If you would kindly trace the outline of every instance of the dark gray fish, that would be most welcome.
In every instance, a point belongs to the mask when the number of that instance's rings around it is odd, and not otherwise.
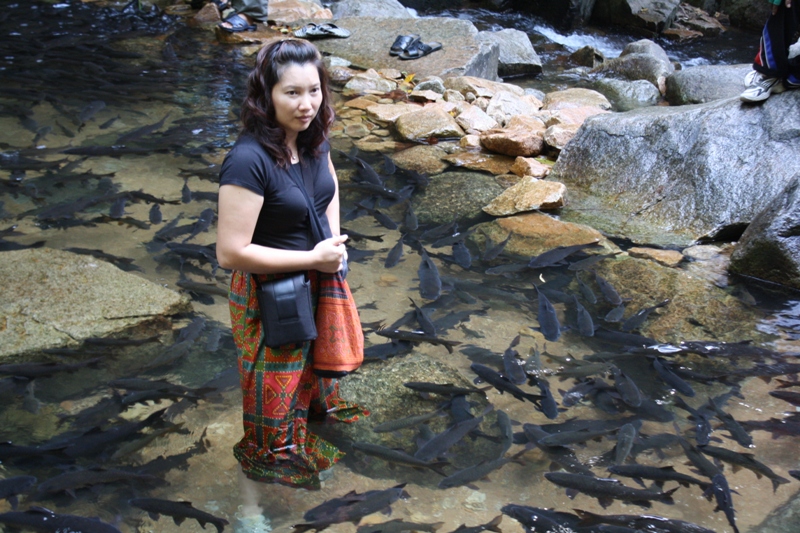
[[[364,350],[364,354],[365,362],[377,360],[385,360],[392,356],[403,355],[409,353],[413,350],[414,343],[400,340],[394,340],[391,342],[370,346]]]
[[[125,195],[122,195],[115,199],[110,208],[109,215],[112,219],[118,219],[122,218],[125,214],[125,210],[127,199]]]
[[[575,279],[578,280],[578,290],[580,290],[584,300],[588,302],[593,305],[597,303],[597,296],[595,296],[594,292],[582,279],[576,272]]]
[[[120,136],[117,140],[115,144],[125,144],[131,141],[133,141],[150,134],[156,131],[162,127],[172,112],[168,112],[160,121],[152,124],[143,126]]]
[[[435,336],[437,335],[437,329],[434,323],[430,319],[423,309],[416,304],[413,299],[409,298],[414,308],[415,316],[420,328],[426,335]]]
[[[99,129],[103,130],[107,129],[111,127],[115,121],[121,118],[119,114],[116,116],[111,118],[103,123],[99,126]]]
[[[690,443],[680,435],[678,435],[678,442],[683,449],[685,454],[689,460],[697,469],[700,474],[712,479],[716,476],[722,474],[722,471],[702,454],[699,449]]]
[[[774,493],[781,484],[789,483],[789,480],[778,475],[766,465],[756,460],[753,454],[747,453],[741,453],[726,449],[709,445],[698,447],[702,453],[733,465],[733,471],[736,472],[741,468],[745,468],[755,473],[759,480],[763,475],[772,481]]]
[[[402,519],[395,519],[383,523],[363,525],[357,528],[356,533],[398,533],[410,531],[416,531],[434,533],[440,529],[444,522],[428,523],[422,523],[406,522]]]
[[[548,446],[538,443],[541,439],[551,435],[540,426],[533,424],[523,424],[523,439],[520,443],[528,442],[533,444],[545,453],[546,456],[554,463],[567,471],[583,475],[593,475],[592,470],[578,460],[574,453],[570,448],[563,446]]]
[[[605,315],[604,320],[611,323],[616,323],[621,321],[624,315],[625,309],[625,305],[626,304],[622,303],[612,309]]]
[[[160,224],[163,220],[161,210],[159,204],[153,204],[149,212],[149,220],[151,224]]]
[[[609,524],[636,528],[637,531],[677,533],[716,533],[716,532],[698,525],[680,520],[651,515],[599,515],[578,509],[574,510],[580,518],[579,526],[584,527],[591,527],[600,524]]]
[[[463,241],[453,243],[452,247],[452,251],[456,264],[466,270],[470,268],[472,264],[472,258],[471,254],[469,250]]]
[[[474,418],[471,409],[471,403],[468,399],[466,394],[457,394],[452,396],[446,406],[454,423],[457,423]]]
[[[675,471],[672,466],[660,467],[636,464],[626,465],[617,464],[608,467],[608,471],[613,474],[631,478],[643,487],[646,487],[642,479],[646,479],[654,481],[660,486],[665,482],[670,481],[675,481],[684,487],[688,487],[692,484],[700,486],[704,490],[710,486],[710,483],[706,482],[685,474]]]
[[[416,231],[418,228],[418,219],[413,209],[410,204],[409,204],[404,217],[403,226],[406,231]]]
[[[601,292],[606,300],[611,304],[615,306],[620,306],[623,302],[621,297],[614,287],[606,280],[595,271],[594,272],[596,281],[601,290]]]
[[[73,415],[63,416],[62,421],[68,421],[72,423],[74,427],[78,427],[82,428],[87,427],[102,426],[118,416],[124,409],[121,400],[121,395],[115,390],[112,396],[102,399],[92,406],[88,407]]]
[[[568,270],[572,271],[576,271],[585,270],[608,258],[614,257],[617,254],[613,253],[608,254],[596,254],[584,259],[574,262],[569,265]]]
[[[725,477],[721,473],[713,476],[711,490],[715,498],[717,505],[714,511],[722,511],[725,515],[728,522],[734,530],[734,533],[740,533],[735,522],[735,512],[730,489]]]
[[[37,498],[54,495],[64,492],[75,498],[77,490],[98,485],[121,482],[132,483],[155,483],[164,482],[161,478],[151,475],[138,473],[119,469],[111,469],[93,468],[70,471],[57,475],[40,483],[37,488]]]
[[[362,203],[358,202],[355,205],[362,209],[366,211],[371,215],[383,226],[388,229],[393,230],[398,229],[398,224],[389,217],[389,216],[377,209],[371,208]]]
[[[200,510],[193,507],[191,502],[181,501],[173,501],[155,498],[134,498],[127,502],[131,505],[147,512],[151,519],[156,520],[162,515],[171,516],[176,525],[180,525],[185,519],[195,519],[205,529],[205,524],[210,523],[216,527],[218,533],[223,533],[224,527],[230,523],[225,519]]]
[[[383,234],[379,235],[367,235],[345,227],[341,227],[341,234],[345,234],[348,235],[348,241],[355,241],[368,240],[376,242],[383,242]]]
[[[437,300],[441,294],[442,286],[442,281],[438,269],[433,261],[424,249],[422,248],[420,264],[418,270],[418,275],[420,282],[419,287],[420,295],[424,298],[430,300]]]
[[[385,268],[391,268],[397,265],[403,255],[403,245],[404,235],[401,235],[394,247],[391,249],[386,258],[384,265]]]
[[[378,425],[372,428],[373,432],[380,433],[396,431],[398,430],[416,426],[442,414],[441,408],[427,413],[405,417],[401,419],[391,420]]]
[[[538,443],[548,446],[567,446],[571,444],[583,443],[592,440],[599,440],[604,436],[616,430],[613,428],[602,428],[604,429],[592,430],[583,429],[574,431],[564,431],[551,434],[540,439]]]
[[[418,392],[425,393],[445,395],[449,395],[484,394],[484,393],[481,389],[473,388],[460,387],[450,384],[442,384],[426,382],[405,382],[404,386]]]
[[[133,421],[121,423],[104,430],[95,428],[80,436],[71,439],[65,443],[64,454],[72,458],[101,455],[105,452],[109,452],[110,448],[129,438],[136,433],[160,420],[164,413],[165,408],[153,413],[141,421]]]
[[[598,241],[594,241],[590,243],[567,246],[563,246],[554,248],[536,256],[532,257],[528,263],[528,268],[538,269],[552,266],[562,261],[570,255],[588,247],[597,246]]]
[[[661,358],[655,357],[653,360],[653,365],[660,378],[669,386],[684,395],[692,398],[695,394],[694,389],[685,381],[673,372],[666,366],[662,363]]]
[[[210,208],[205,208],[200,214],[197,220],[193,225],[190,235],[181,242],[185,243],[199,234],[208,230],[212,222],[215,220],[216,216],[214,209]]]
[[[710,441],[711,427],[708,415],[697,410],[688,405],[682,398],[676,396],[674,399],[675,406],[690,413],[689,419],[695,422],[695,439],[698,445],[701,446],[707,445]]]
[[[511,420],[506,412],[499,409],[496,413],[497,418],[496,422],[499,429],[501,438],[502,450],[498,457],[503,457],[510,448],[513,443],[513,432]],[[463,395],[462,398],[466,398]]]
[[[492,531],[495,533],[503,533],[499,526],[502,520],[502,515],[499,515],[486,524],[476,526],[468,527],[463,524],[451,533],[481,533],[487,530]]]
[[[365,161],[357,157],[353,157],[351,160],[356,164],[356,174],[360,180],[366,182],[381,186],[383,186],[383,178]]]
[[[557,418],[559,412],[558,405],[550,389],[550,385],[546,380],[533,376],[532,375],[530,381],[538,386],[542,397],[541,404],[542,411],[548,419],[553,419]]]
[[[470,367],[472,371],[476,374],[483,380],[495,387],[501,394],[507,392],[520,401],[528,400],[536,406],[540,406],[541,400],[541,396],[527,393],[523,391],[518,387],[503,377],[496,371],[484,365],[473,363]]]
[[[728,431],[733,439],[742,446],[749,448],[753,446],[753,442],[752,438],[749,434],[730,414],[723,411],[722,409],[713,398],[709,398],[709,403],[713,409],[717,417]]]
[[[595,330],[593,321],[590,315],[583,305],[578,301],[577,296],[573,295],[574,303],[576,310],[578,329],[579,333],[584,336],[590,337],[594,336],[594,332]]]
[[[80,123],[79,129],[83,127],[87,122],[93,118],[95,114],[106,107],[106,103],[100,100],[96,100],[91,102],[84,107],[80,112],[78,116]]]
[[[43,533],[59,533],[70,532],[93,533],[122,533],[119,529],[98,519],[66,514],[59,514],[42,507],[34,506],[24,512],[14,511],[0,514],[0,523],[12,528],[28,529]]]
[[[669,303],[670,299],[665,299],[665,300],[653,306],[642,309],[627,319],[621,326],[621,330],[627,332],[639,329],[648,317],[654,310],[665,306]]]
[[[43,140],[47,135],[51,133],[53,129],[52,126],[44,126],[36,129],[36,134],[32,142],[33,146],[38,146],[39,142]]]
[[[465,485],[469,485],[478,480],[486,478],[492,472],[501,468],[513,459],[502,457],[496,459],[483,461],[477,464],[458,471],[446,477],[439,482],[438,486],[441,490]]]
[[[393,160],[387,155],[382,153],[383,161],[383,171],[386,176],[393,175],[396,171],[396,166]]]
[[[505,351],[503,355],[504,370],[505,378],[515,385],[520,385],[526,382],[528,378],[517,356],[520,354],[513,348],[518,345],[520,341],[520,335],[517,335],[511,342],[509,346]]]
[[[383,460],[393,463],[420,469],[429,469],[445,477],[445,475],[441,468],[450,464],[446,461],[434,461],[435,457],[425,458],[410,455],[400,450],[390,448],[372,443],[364,442],[354,442],[352,446],[356,450],[371,456],[377,457]]]
[[[76,132],[70,128],[66,126],[58,120],[56,120],[55,123],[61,131],[63,135],[64,135],[70,138],[74,138],[76,136]]]
[[[522,272],[528,269],[527,264],[523,263],[510,263],[488,268],[484,271],[486,275],[501,275],[512,274]]]
[[[483,420],[483,415],[458,423],[451,426],[431,439],[422,446],[414,453],[414,457],[423,461],[430,461],[442,456],[453,446],[469,433],[478,427]]]
[[[380,511],[391,510],[391,505],[400,498],[407,498],[408,494],[404,490],[405,484],[400,484],[391,488],[378,491],[369,491],[363,495],[363,499],[336,506],[324,513],[320,513],[313,522],[294,525],[293,533],[303,533],[310,530],[321,531],[336,523],[351,522],[356,525],[363,517]]]
[[[574,531],[579,521],[577,516],[567,513],[552,510],[512,504],[503,506],[500,512],[516,520],[525,527],[526,532],[539,533],[549,533],[567,531]]]
[[[579,492],[595,497],[603,508],[607,508],[615,500],[621,500],[647,508],[651,507],[650,502],[654,500],[667,504],[673,504],[672,494],[677,491],[677,487],[669,491],[664,492],[638,489],[626,486],[616,480],[576,474],[559,472],[548,472],[543,475],[553,483],[568,489],[568,494],[572,497]]]
[[[188,185],[188,179],[184,179],[184,184],[181,191],[182,203],[190,203],[192,200],[192,192]]]
[[[637,426],[631,423],[629,423],[622,426],[619,430],[617,436],[617,442],[615,450],[615,464],[622,465],[628,457],[638,434]]]
[[[23,475],[0,479],[0,499],[4,499],[8,501],[11,506],[12,510],[16,511],[18,507],[18,496],[27,493],[37,482],[37,478],[32,476]]]
[[[31,380],[43,377],[48,377],[61,372],[74,372],[86,367],[97,368],[103,358],[94,358],[79,363],[69,364],[62,364],[53,362],[45,363],[26,363],[8,364],[0,365],[0,375],[14,376],[26,378]]]
[[[34,390],[36,381],[31,380],[25,388],[22,405],[25,410],[33,414],[38,414],[43,404],[35,396]]]
[[[600,327],[595,332],[595,338],[619,345],[624,346],[639,348],[658,344],[656,340],[640,335],[610,330]]]
[[[639,407],[642,403],[643,398],[639,388],[630,376],[626,374],[615,365],[610,368],[614,377],[615,387],[619,393],[623,401],[628,405],[632,407]]]
[[[385,328],[381,328],[374,333],[394,340],[407,341],[417,344],[421,342],[426,342],[432,344],[444,346],[447,349],[448,353],[453,353],[453,347],[461,344],[461,341],[453,341],[439,338],[435,336],[397,330],[389,330]]]
[[[487,236],[486,241],[486,247],[483,253],[482,258],[483,261],[491,261],[497,258],[504,250],[513,235],[514,234],[510,232],[508,236],[502,241],[494,245]],[[527,267],[527,263],[525,266]]]
[[[536,287],[538,298],[538,312],[537,319],[539,323],[539,328],[546,340],[553,342],[557,341],[560,337],[561,333],[561,327],[555,309],[545,295]]]

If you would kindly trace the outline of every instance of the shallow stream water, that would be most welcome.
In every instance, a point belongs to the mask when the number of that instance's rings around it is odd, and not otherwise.
[[[5,238],[3,249],[42,242],[48,247],[93,249],[133,260],[136,275],[177,290],[182,274],[194,281],[226,287],[228,274],[190,260],[183,264],[154,237],[159,228],[181,216],[180,224],[192,222],[206,209],[214,209],[218,166],[239,132],[236,117],[249,62],[237,49],[217,44],[210,31],[189,28],[159,15],[135,13],[135,2],[124,11],[75,3],[7,3],[0,25],[0,148],[0,220],[21,234]],[[182,403],[169,412],[183,428],[111,464],[140,467],[162,455],[175,459],[158,472],[170,485],[102,488],[35,501],[22,500],[22,507],[37,504],[62,512],[117,521],[123,531],[201,531],[192,519],[179,526],[166,517],[157,522],[124,503],[130,497],[147,495],[192,501],[194,506],[232,521],[240,502],[231,447],[240,437],[240,401],[234,369],[236,354],[229,334],[227,302],[223,297],[194,293],[194,314],[178,317],[166,334],[157,325],[131,333],[137,339],[161,330],[159,342],[127,347],[82,347],[80,353],[68,355],[41,354],[41,360],[75,361],[102,355],[102,367],[36,380],[34,395],[42,405],[35,415],[19,394],[3,389],[0,404],[0,440],[32,445],[44,442],[69,429],[58,421],[110,396],[109,380],[137,376],[200,387],[216,377],[223,386],[196,405]],[[550,464],[538,450],[532,450],[470,487],[437,490],[438,475],[399,467],[391,469],[376,459],[350,453],[318,493],[264,485],[261,498],[274,529],[285,531],[313,506],[353,490],[360,492],[405,483],[410,499],[395,502],[392,517],[415,522],[442,522],[440,532],[489,522],[508,503],[566,510],[578,508],[603,514],[639,514],[642,508],[617,502],[604,511],[589,495],[570,499],[542,476]],[[441,346],[421,345],[404,359],[410,367],[428,358],[452,367],[467,380],[475,379],[469,365],[476,361],[502,368],[501,356],[517,334],[523,334],[517,350],[523,357],[545,345],[537,327],[535,287],[540,271],[507,278],[484,276],[487,265],[476,258],[469,270],[448,262],[449,248],[432,249],[426,245],[445,280],[445,298],[431,304],[435,321],[454,311],[471,313],[439,334],[444,338],[464,343],[451,355]],[[388,270],[383,261],[401,233],[378,226],[369,216],[343,222],[348,229],[382,237],[382,242],[353,240],[350,282],[364,322],[392,323],[409,310],[408,297],[422,303],[418,288],[419,253],[408,246],[400,264]],[[632,38],[612,34],[561,35],[533,18],[471,11],[460,13],[483,27],[516,27],[531,34],[547,65],[540,80],[517,80],[522,86],[548,87],[562,56],[581,43],[598,43],[610,57]],[[798,300],[781,290],[729,280],[727,289],[745,295],[763,318],[753,332],[743,327],[735,340],[766,339],[768,348],[785,353],[798,351]],[[744,533],[798,491],[796,479],[772,492],[769,481],[746,469],[733,473],[728,466],[724,471],[733,490],[739,528]],[[651,513],[696,522],[721,533],[733,530],[696,487],[678,489],[673,506],[655,503]],[[766,394],[775,387],[756,378],[742,381],[742,398],[733,397],[725,407],[737,420],[764,420],[782,415],[789,405]],[[110,202],[99,202],[71,216],[50,218],[43,215],[53,205],[123,191],[142,191],[167,201],[161,207],[163,223],[148,223],[151,203],[131,200],[112,217]],[[798,465],[793,437],[772,438],[768,432],[753,431],[755,456],[782,476]],[[147,370],[145,364],[176,340],[180,330],[200,315],[207,323],[189,353],[172,367]],[[690,63],[745,62],[740,47],[717,44],[718,48],[668,49],[675,58]],[[549,354],[580,357],[611,348],[580,337],[573,328],[546,345]],[[487,399],[516,422],[543,424],[551,422],[529,404],[489,390]],[[0,476],[34,474],[41,480],[59,473],[59,465],[38,462],[0,465]],[[635,363],[624,363],[649,394],[671,409],[673,395]],[[638,461],[690,472],[680,449],[672,445],[661,459],[657,454],[641,455]],[[140,154],[86,155],[64,154],[69,147],[109,147],[124,144],[141,150]],[[575,450],[579,460],[593,465],[615,442],[605,439]],[[591,405],[578,404],[554,420],[612,418]],[[460,467],[474,464],[476,445],[456,446],[451,462]],[[692,406],[729,388],[713,382],[699,385]],[[404,443],[413,452],[415,432],[405,431],[375,442]],[[131,420],[171,404],[169,400],[125,411]],[[669,423],[644,421],[641,433],[675,432]],[[382,365],[402,373],[405,362],[365,364],[365,372],[379,372]],[[544,271],[546,281],[572,280],[566,268]],[[214,244],[214,226],[190,240],[201,245]],[[556,400],[573,382],[549,378]],[[344,158],[333,157],[344,182],[353,168]],[[125,143],[123,136],[163,120],[160,126]],[[343,192],[343,212],[348,213],[361,195]],[[518,531],[521,526],[506,516],[500,526],[504,533]],[[352,141],[343,137],[332,139],[333,148],[349,151]],[[375,423],[386,420],[380,405],[370,405]],[[561,364],[542,355],[543,367],[553,372]],[[554,303],[563,324],[572,308]],[[353,532],[355,524],[332,525],[331,531]],[[460,291],[473,294],[477,302],[452,297]],[[708,367],[700,360],[685,360],[693,370]],[[682,429],[690,427],[682,411],[675,410]],[[498,429],[487,422],[483,430],[496,438]],[[368,345],[386,341],[370,332]],[[381,522],[385,518],[371,515],[363,523]],[[437,420],[433,427],[443,430],[446,420]],[[380,169],[380,159],[363,156]],[[0,501],[0,513],[10,508]],[[594,311],[605,313],[602,302]]]

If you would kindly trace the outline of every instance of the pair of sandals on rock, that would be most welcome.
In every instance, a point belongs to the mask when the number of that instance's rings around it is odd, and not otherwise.
[[[442,49],[442,44],[438,42],[423,43],[420,36],[416,34],[409,35],[399,35],[391,46],[389,54],[398,57],[402,60],[409,60],[418,59],[438,50]]]

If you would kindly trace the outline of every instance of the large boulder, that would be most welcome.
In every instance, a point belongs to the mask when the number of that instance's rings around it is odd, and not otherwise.
[[[595,73],[630,80],[647,80],[657,87],[661,88],[666,77],[675,71],[664,49],[652,41],[644,39],[627,45],[619,57],[607,60],[591,71]]]
[[[738,65],[723,65],[690,67],[673,73],[666,78],[666,99],[672,105],[679,105],[701,103],[738,96],[744,89],[743,78],[752,69],[748,63]]]
[[[176,292],[119,269],[110,263],[89,256],[53,249],[40,248],[3,252],[0,257],[0,324],[0,358],[40,351],[44,349],[76,345],[87,338],[107,336],[156,318],[187,311],[191,308],[187,300]]]
[[[797,174],[780,194],[774,199],[755,217],[742,236],[731,258],[731,271],[756,277],[800,289],[800,174]]]
[[[669,27],[676,15],[681,0],[596,0],[592,15],[592,21],[618,25],[650,32],[657,34]]]
[[[596,0],[538,0],[534,2],[527,0],[505,0],[501,6],[518,11],[528,12],[542,17],[558,27],[569,29],[582,26],[590,20]]]
[[[589,118],[561,154],[549,178],[565,183],[570,189],[571,209],[563,214],[567,219],[582,221],[610,234],[627,236],[635,241],[668,244],[687,244],[704,235],[713,234],[724,228],[749,223],[786,185],[800,170],[797,154],[800,149],[800,92],[791,91],[771,97],[760,106],[749,106],[732,99],[688,106],[646,108],[623,113],[599,115]]]
[[[321,39],[314,42],[321,52],[347,59],[356,67],[377,69],[391,68],[403,71],[413,71],[420,80],[430,75],[445,78],[456,76],[474,76],[493,80],[497,78],[499,47],[494,43],[488,44],[477,37],[478,31],[470,21],[443,17],[430,18],[346,17],[336,21],[337,25],[352,31],[348,39]],[[443,45],[442,49],[414,61],[404,61],[388,53],[397,35],[420,34],[424,42],[439,42]]]
[[[657,104],[661,98],[661,94],[656,86],[645,80],[628,81],[606,78],[595,81],[594,88],[599,92],[605,95],[617,111],[627,111],[643,107],[649,107]]]
[[[720,0],[719,10],[729,15],[730,20],[732,25],[740,28],[758,31],[762,30],[771,12],[771,4],[762,0]],[[754,39],[753,47],[754,56],[758,45],[758,41]]]
[[[483,31],[478,34],[479,39],[490,44],[495,43],[499,46],[499,55],[498,74],[502,77],[528,75],[536,75],[542,73],[542,64],[527,34],[519,30],[511,29],[504,29],[500,31]]]
[[[414,18],[414,15],[410,12],[397,0],[340,0],[331,4],[331,10],[334,16],[338,19],[348,17],[383,17],[406,18]]]
[[[412,198],[412,206],[418,218],[420,224],[442,224],[458,219],[476,220],[483,215],[482,208],[503,191],[503,187],[498,184],[493,177],[482,172],[466,171],[444,173],[431,177],[431,182],[422,193],[415,194]]]

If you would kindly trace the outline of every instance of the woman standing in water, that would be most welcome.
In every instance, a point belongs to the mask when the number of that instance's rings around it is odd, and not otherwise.
[[[370,413],[338,397],[338,380],[318,377],[312,371],[310,357],[312,341],[272,348],[265,345],[253,273],[261,282],[297,271],[307,271],[316,302],[319,272],[334,273],[341,270],[346,259],[345,236],[340,235],[338,186],[326,138],[334,118],[326,73],[316,48],[305,40],[289,39],[270,44],[260,51],[247,83],[247,94],[242,109],[243,131],[222,165],[220,179],[217,254],[220,265],[233,270],[229,298],[233,336],[238,349],[240,377],[243,394],[244,437],[233,448],[246,479],[312,489],[320,488],[320,473],[330,469],[343,455],[334,445],[307,431],[308,416],[326,417],[349,424]],[[331,238],[314,244],[306,200],[291,174],[301,183],[301,165],[305,167],[305,188]],[[261,517],[255,485],[242,478],[245,503],[241,514],[251,517]]]

